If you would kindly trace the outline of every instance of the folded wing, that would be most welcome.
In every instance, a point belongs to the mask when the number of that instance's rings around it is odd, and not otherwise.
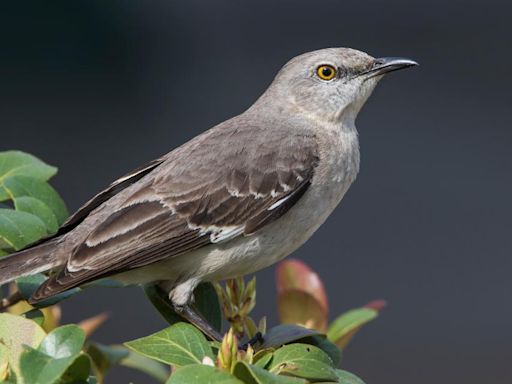
[[[212,244],[228,241],[236,237],[251,235],[287,212],[304,194],[311,182],[317,160],[317,151],[312,137],[302,134],[295,135],[274,133],[277,137],[273,140],[253,134],[259,130],[253,127],[242,128],[231,125],[211,130],[172,152],[139,180],[137,184],[120,192],[107,208],[89,214],[83,226],[88,232],[74,248],[67,264],[38,289],[32,298],[33,303],[73,287],[104,277],[147,265]],[[91,229],[86,226],[91,222],[96,223]],[[233,130],[238,130],[235,141]],[[246,135],[252,136],[252,140],[247,140]],[[79,224],[75,231],[82,230]],[[95,220],[94,214],[101,218]]]

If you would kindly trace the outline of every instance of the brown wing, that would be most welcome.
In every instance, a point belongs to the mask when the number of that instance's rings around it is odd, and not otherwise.
[[[138,188],[131,187],[115,198],[119,200],[97,214],[109,214],[100,220],[75,248],[66,266],[49,280],[31,297],[34,302],[93,280],[143,266],[211,244],[227,241],[241,235],[249,235],[281,216],[297,202],[307,189],[312,179],[317,160],[316,148],[312,137],[303,135],[277,135],[275,140],[253,135],[255,128],[250,131],[238,131],[236,141],[232,139],[233,133],[231,129],[212,130],[172,152],[167,159],[154,173],[139,181]],[[95,218],[84,221],[84,227]],[[252,141],[247,139],[244,135],[251,135]]]
[[[93,210],[101,206],[102,204],[121,192],[138,181],[157,167],[164,162],[165,158],[159,158],[148,163],[134,170],[118,179],[112,183],[105,189],[96,195],[88,201],[66,220],[55,234],[45,237],[26,248],[25,249],[33,248],[52,239],[56,239],[69,232],[79,225],[86,217],[90,215]]]
[[[160,158],[152,161],[145,165],[136,169],[113,182],[107,188],[96,195],[88,201],[73,214],[68,219],[61,227],[55,236],[59,236],[68,232],[77,226],[81,222],[96,208],[112,197],[136,182],[153,170],[158,166],[163,163],[164,158]]]

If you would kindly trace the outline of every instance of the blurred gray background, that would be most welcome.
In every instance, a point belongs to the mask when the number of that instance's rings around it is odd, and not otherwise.
[[[509,1],[362,1],[358,0],[262,1],[74,1],[48,2],[1,2],[0,13],[0,148],[30,151],[61,170],[53,182],[72,210],[123,173],[166,152],[213,125],[246,109],[268,85],[279,68],[290,58],[305,51],[332,46],[351,46],[377,56],[408,56],[420,62],[421,67],[391,75],[383,80],[358,119],[362,156],[361,175],[330,219],[296,255],[319,272],[328,290],[332,316],[376,298],[385,298],[390,304],[379,319],[363,330],[348,349],[342,365],[371,383],[512,383],[510,348],[512,340],[511,269],[512,130],[509,122],[512,56]],[[94,336],[99,342],[116,343],[142,336],[163,328],[163,321],[137,288],[91,290],[64,303],[64,321],[70,322],[108,310],[112,317]],[[276,324],[273,268],[258,273],[259,288],[256,318],[267,313],[270,324]],[[108,377],[110,383],[151,383],[144,375],[118,368]]]

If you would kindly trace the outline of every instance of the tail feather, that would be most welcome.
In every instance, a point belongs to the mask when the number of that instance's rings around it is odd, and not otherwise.
[[[0,285],[7,283],[21,277],[47,271],[60,265],[61,261],[53,254],[56,246],[56,241],[49,241],[47,242],[21,251],[2,258],[0,258]]]

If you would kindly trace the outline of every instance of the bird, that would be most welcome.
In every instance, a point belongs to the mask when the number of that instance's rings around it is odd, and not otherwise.
[[[295,56],[282,67],[266,90],[246,111],[211,128],[163,156],[118,179],[78,209],[61,227],[56,234],[30,247],[0,259],[0,285],[34,273],[46,273],[48,277],[29,298],[29,303],[35,304],[70,289],[107,278],[126,284],[154,284],[165,291],[174,310],[214,340],[223,339],[221,335],[193,309],[193,291],[199,283],[239,277],[272,265],[292,253],[309,239],[338,205],[358,174],[360,163],[358,135],[355,124],[357,115],[379,81],[389,72],[417,65],[413,60],[396,57],[375,58],[361,51],[350,48],[326,48]]]

